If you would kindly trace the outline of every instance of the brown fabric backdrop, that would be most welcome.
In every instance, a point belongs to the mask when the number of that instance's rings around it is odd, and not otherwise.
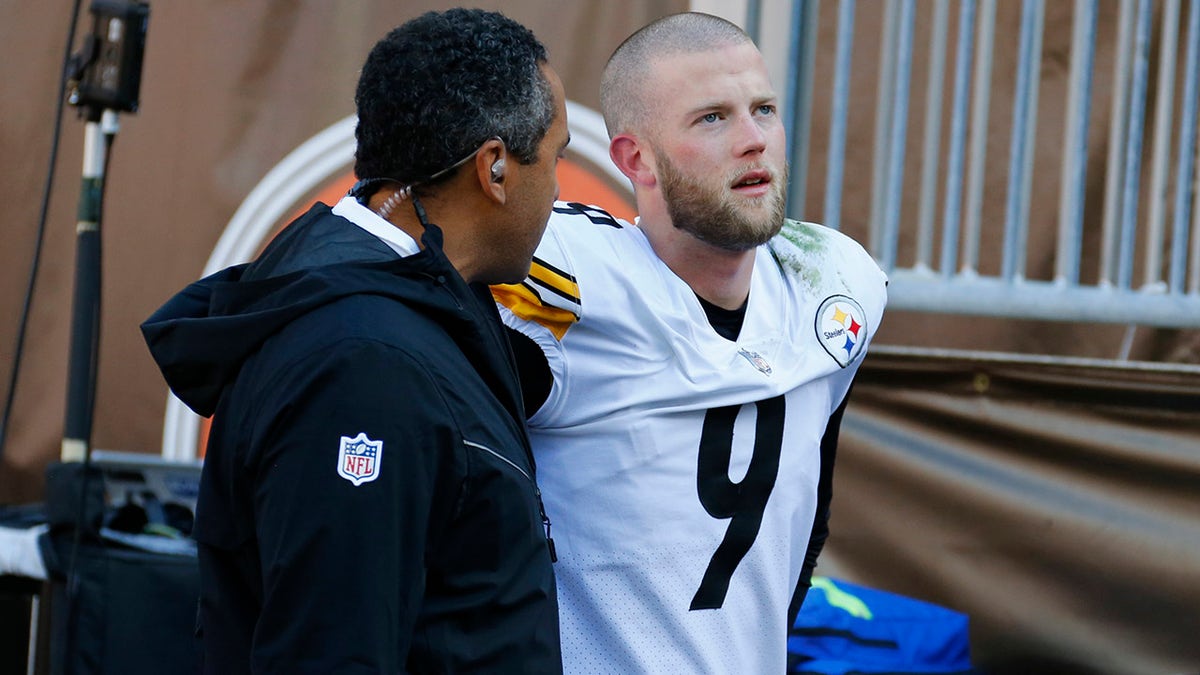
[[[820,571],[952,606],[971,614],[975,655],[988,662],[1023,653],[1054,656],[1110,673],[1200,672],[1200,522],[1196,372],[1174,375],[873,354],[866,363],[847,420],[837,479],[833,536]],[[222,2],[152,2],[140,113],[122,116],[111,164],[103,233],[105,280],[94,447],[158,453],[166,391],[143,346],[136,326],[172,292],[197,277],[230,216],[264,174],[297,145],[351,112],[356,73],[369,47],[395,24],[444,2],[229,0]],[[0,3],[0,198],[5,206],[0,268],[0,395],[8,396],[7,384],[51,135],[58,74],[69,18],[69,3]],[[68,111],[56,171],[55,189],[14,411],[0,472],[0,504],[40,499],[43,466],[58,456],[63,417],[83,125]],[[685,8],[684,0],[514,0],[471,3],[502,11],[531,27],[547,45],[572,99],[596,108],[600,64],[625,35],[655,17]],[[1115,357],[1126,328],[890,313],[876,343],[1099,357]],[[1030,239],[1051,250],[1071,3],[1048,3],[1039,125],[1039,143]],[[882,3],[859,3],[843,220],[847,231],[865,240],[876,70],[864,66],[878,57]],[[992,136],[985,208],[985,251],[996,249],[1003,199],[1015,58],[998,55],[993,74]],[[931,5],[919,2],[904,219],[915,220],[923,77]],[[1196,332],[1138,330],[1134,359],[1200,362]],[[828,105],[815,106],[806,217],[820,220]],[[1101,2],[1095,93],[1097,105],[1108,106],[1117,3]],[[1092,124],[1088,228],[1099,223],[1106,119]],[[818,48],[817,87],[830,82],[837,3],[823,3]],[[999,2],[997,45],[1016,44],[1020,2]],[[1050,257],[1030,258],[1030,278],[1045,278]],[[901,241],[900,261],[911,259],[912,241]]]
[[[844,422],[837,471],[830,544],[818,570],[951,606],[972,616],[973,655],[982,664],[1035,655],[1103,673],[1200,673],[1200,493],[1200,369],[1174,373],[1082,365],[874,353],[862,366]]]

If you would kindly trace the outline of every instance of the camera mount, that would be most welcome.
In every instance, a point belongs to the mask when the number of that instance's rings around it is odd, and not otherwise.
[[[69,103],[81,109],[80,115],[86,119],[81,189],[76,230],[76,271],[72,310],[72,324],[65,424],[61,455],[63,461],[85,461],[89,458],[97,373],[101,287],[101,221],[108,150],[118,130],[117,113],[122,111],[132,113],[137,110],[149,10],[147,3],[127,0],[93,0],[89,9],[93,19],[91,32],[85,38],[81,49],[71,58],[66,76],[69,80]]]

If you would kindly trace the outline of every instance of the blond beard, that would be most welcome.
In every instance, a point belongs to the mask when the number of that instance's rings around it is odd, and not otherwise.
[[[778,176],[772,175],[772,192],[765,197],[770,203],[766,215],[756,218],[744,214],[730,196],[702,184],[697,180],[683,175],[659,149],[655,149],[663,198],[674,226],[713,246],[730,251],[742,251],[751,249],[768,241],[781,230],[785,213],[785,198],[781,186],[787,184],[788,169],[785,164],[781,181],[774,180]],[[736,179],[731,177],[727,184]]]

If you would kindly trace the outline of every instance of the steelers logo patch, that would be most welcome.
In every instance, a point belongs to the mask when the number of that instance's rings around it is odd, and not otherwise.
[[[828,354],[843,368],[849,365],[860,355],[868,335],[867,319],[862,307],[852,298],[842,295],[834,295],[824,300],[816,314],[815,330],[818,340]]]

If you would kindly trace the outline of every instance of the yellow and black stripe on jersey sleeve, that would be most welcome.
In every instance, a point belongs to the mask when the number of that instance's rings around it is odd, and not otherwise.
[[[495,300],[506,307],[517,317],[540,324],[561,340],[570,325],[580,320],[581,304],[577,282],[572,275],[553,266],[534,256],[528,278],[519,284],[497,285],[490,287]]]

